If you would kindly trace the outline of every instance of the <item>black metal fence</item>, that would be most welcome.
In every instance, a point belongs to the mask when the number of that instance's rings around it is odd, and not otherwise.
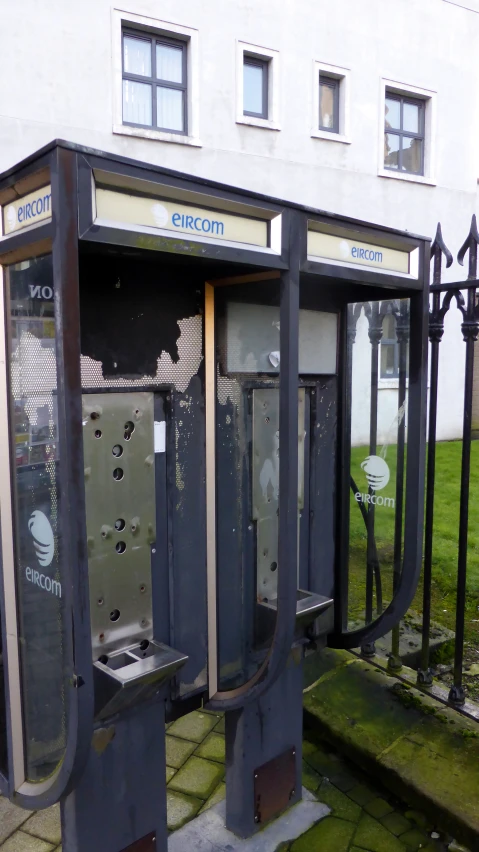
[[[455,636],[448,702],[463,709],[467,698],[464,683],[464,655],[468,558],[470,554],[468,546],[473,405],[474,345],[479,333],[479,306],[476,294],[479,287],[477,272],[479,236],[476,219],[473,215],[469,233],[457,256],[458,264],[463,265],[468,254],[468,275],[466,280],[442,284],[443,269],[452,266],[453,256],[444,243],[439,223],[431,251],[432,277],[429,319],[430,367],[428,413],[428,432],[422,601],[415,600],[415,609],[422,608],[421,645],[417,670],[417,684],[422,688],[433,689],[435,669],[431,661],[431,631],[434,623],[431,603],[434,567],[437,426],[438,422],[438,395],[441,345],[445,329],[445,319],[452,306],[456,305],[462,316],[461,330],[465,348],[464,370],[457,364],[457,381],[464,384],[464,397],[457,537],[457,565],[455,607]],[[395,511],[392,537],[392,564],[385,566],[380,554],[377,530],[377,508],[370,502],[357,504],[362,517],[365,533],[365,581],[362,613],[367,624],[382,611],[384,598],[391,598],[397,588],[402,569],[404,481],[405,457],[407,453],[406,417],[398,417],[395,435]],[[393,371],[397,379],[397,408],[400,413],[407,403],[407,374],[409,327],[408,301],[393,301],[351,305],[349,319],[349,352],[352,360],[358,320],[362,312],[367,319],[369,340],[371,348],[369,426],[369,454],[376,457],[377,449],[379,371],[382,357],[380,350],[386,315],[394,316],[396,333],[396,357]],[[400,672],[402,665],[400,650],[400,625],[391,633],[387,667],[392,671]],[[360,648],[363,656],[373,656],[376,649],[372,644]],[[351,493],[356,496],[359,490],[352,469],[351,476]],[[390,574],[389,588],[385,596],[384,577]]]

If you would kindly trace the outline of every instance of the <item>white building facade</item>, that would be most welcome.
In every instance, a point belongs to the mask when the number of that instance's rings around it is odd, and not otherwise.
[[[434,237],[437,221],[454,256],[467,235],[472,214],[477,210],[477,140],[479,132],[477,45],[479,41],[479,0],[397,0],[336,0],[334,4],[319,0],[238,0],[227,4],[214,0],[129,0],[117,7],[108,0],[46,0],[0,0],[0,173],[56,137],[377,224]],[[438,439],[451,439],[461,436],[464,350],[457,309],[446,316],[446,330],[441,349],[438,419]],[[355,443],[367,443],[366,418],[360,413],[369,406],[369,350],[365,315],[358,320],[354,374],[353,423]],[[385,442],[397,409],[397,381],[392,350],[379,379],[380,441]],[[444,280],[466,277],[456,262]]]

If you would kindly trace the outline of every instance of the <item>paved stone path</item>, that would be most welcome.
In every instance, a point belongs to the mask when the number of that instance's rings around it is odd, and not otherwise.
[[[417,852],[441,852],[462,847],[448,847],[446,838],[434,837],[434,829],[420,813],[408,809],[332,752],[323,744],[305,738],[303,784],[331,809],[331,813],[294,842],[279,847],[290,852]],[[168,825],[170,832],[175,830],[223,798],[225,794],[224,773],[224,720],[220,715],[205,711],[196,711],[167,726],[166,740],[168,795]],[[0,852],[61,852],[59,806],[31,815],[0,798]]]

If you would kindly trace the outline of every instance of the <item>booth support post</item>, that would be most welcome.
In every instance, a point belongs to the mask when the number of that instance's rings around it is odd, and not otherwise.
[[[291,646],[289,637],[285,668],[273,680],[268,689],[250,702],[245,694],[244,707],[226,713],[226,827],[241,837],[248,837],[301,798],[303,648],[301,644]],[[279,530],[280,578],[278,589],[276,629],[271,643],[286,641],[282,637],[295,635],[282,620],[292,611],[287,602],[291,593],[296,597],[298,550],[298,375],[300,242],[297,221],[291,216],[288,236],[290,270],[281,274],[280,329],[280,413]]]
[[[87,767],[78,785],[61,805],[63,847],[66,852],[167,852],[165,724],[165,694],[161,700],[148,705],[140,705],[121,717],[95,730]]]
[[[262,828],[264,824],[301,799],[303,664],[303,652],[301,646],[293,649],[286,669],[267,693],[239,710],[227,712],[225,728],[226,738],[226,827],[240,837],[249,837]]]

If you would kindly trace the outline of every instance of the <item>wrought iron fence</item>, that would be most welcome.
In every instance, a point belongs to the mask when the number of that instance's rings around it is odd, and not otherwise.
[[[472,428],[474,361],[474,345],[479,333],[479,306],[476,294],[479,287],[477,272],[479,234],[474,214],[468,235],[457,256],[458,263],[462,266],[468,254],[468,275],[466,280],[442,284],[443,269],[452,266],[453,256],[445,244],[439,223],[431,249],[432,276],[429,318],[430,368],[428,408],[428,430],[423,572],[422,579],[422,614],[420,660],[417,666],[417,683],[420,688],[435,690],[430,640],[433,618],[431,603],[434,564],[436,460],[438,415],[438,397],[441,343],[444,336],[446,316],[454,304],[461,313],[461,330],[465,348],[464,373],[457,369],[458,381],[464,381],[464,393],[457,543],[454,658],[451,685],[445,701],[467,712],[464,682],[464,655],[467,581]],[[364,524],[366,544],[364,554],[365,583],[362,616],[366,624],[372,622],[374,609],[378,615],[383,609],[385,575],[393,574],[386,597],[391,598],[397,588],[401,573],[403,546],[403,513],[405,457],[407,453],[406,418],[398,415],[395,439],[395,512],[392,539],[392,564],[385,565],[377,532],[377,508],[372,501],[356,503]],[[407,376],[409,329],[409,308],[407,299],[350,305],[349,314],[349,379],[352,384],[352,366],[359,317],[367,318],[370,352],[369,457],[378,455],[378,392],[380,388],[381,345],[385,316],[393,316],[396,325],[397,409],[403,412],[407,402]],[[391,633],[388,669],[399,674],[402,667],[400,651],[400,625]],[[360,649],[364,656],[375,655],[375,645],[366,645]],[[357,497],[359,490],[352,469],[351,476],[351,493]],[[479,719],[477,712],[469,708],[472,715]]]

